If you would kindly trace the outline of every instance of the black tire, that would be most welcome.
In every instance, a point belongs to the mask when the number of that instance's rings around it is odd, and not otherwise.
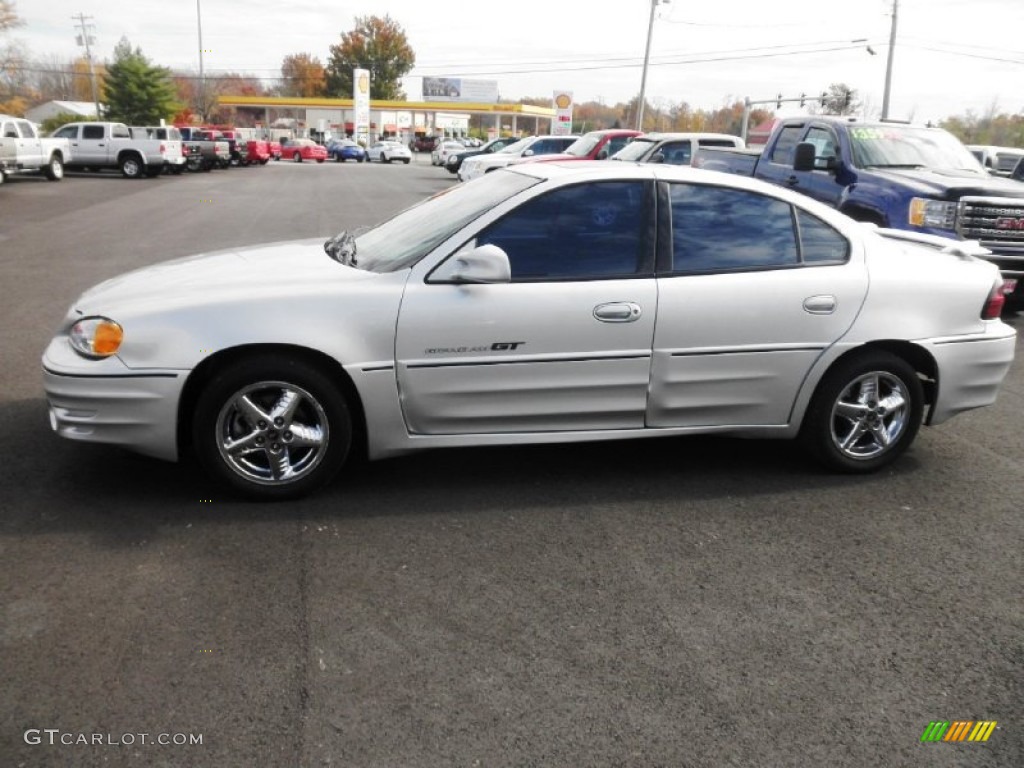
[[[800,434],[800,442],[816,459],[832,469],[848,473],[866,473],[875,471],[890,463],[910,447],[920,427],[924,408],[924,390],[916,371],[906,361],[888,352],[872,350],[853,355],[836,363],[821,380],[806,412]]]
[[[62,158],[57,155],[53,155],[50,159],[44,171],[45,177],[51,181],[59,181],[63,179],[64,173],[64,164]]]
[[[405,159],[403,160],[404,164],[408,165],[410,163],[410,159]]]
[[[342,163],[345,161],[344,160],[340,154],[336,154],[335,153],[334,158],[337,163]]]
[[[358,163],[363,163],[365,159],[364,157],[360,157],[356,159]]]
[[[120,168],[122,174],[125,178],[134,179],[141,178],[144,174],[144,165],[139,157],[133,154],[128,154],[121,159]]]
[[[301,152],[297,151],[293,153],[292,158],[293,162],[300,163],[302,162]]]
[[[297,498],[325,485],[344,464],[352,444],[352,423],[345,397],[321,370],[299,359],[276,356],[253,358],[226,366],[210,380],[198,398],[192,421],[193,444],[199,462],[209,474],[241,494],[259,500],[279,500]],[[298,397],[298,405],[285,405],[285,392]],[[237,450],[229,450],[232,442]],[[279,421],[272,417],[279,412]]]

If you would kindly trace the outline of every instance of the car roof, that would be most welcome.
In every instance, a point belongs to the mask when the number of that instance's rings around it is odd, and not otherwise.
[[[706,138],[737,139],[741,137],[731,134],[709,132],[646,132],[636,138],[651,141],[658,141],[680,139],[701,139]]]

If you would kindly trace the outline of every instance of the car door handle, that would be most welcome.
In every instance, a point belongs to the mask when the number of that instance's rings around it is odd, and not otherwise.
[[[642,308],[637,304],[633,302],[611,302],[596,306],[593,311],[593,314],[596,319],[603,322],[632,322],[638,320],[642,315]]]
[[[799,178],[795,174],[790,176],[786,180],[786,184],[790,186],[795,186],[799,184]]]
[[[817,314],[821,315],[830,314],[835,311],[837,304],[836,297],[831,295],[817,295],[805,299],[803,303],[803,309],[810,314]]]

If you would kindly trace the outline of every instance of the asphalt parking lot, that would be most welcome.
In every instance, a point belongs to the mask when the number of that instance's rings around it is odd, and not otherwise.
[[[1024,439],[1024,342],[997,405],[923,431],[909,454],[888,471],[860,479],[824,474],[787,443],[698,438],[431,453],[356,466],[323,492],[300,502],[260,505],[236,501],[211,484],[192,463],[168,464],[101,447],[71,444],[50,434],[38,358],[69,304],[86,287],[125,270],[188,254],[267,241],[330,235],[368,225],[455,182],[421,154],[412,165],[286,164],[130,182],[112,175],[71,174],[61,183],[19,178],[0,188],[0,272],[4,288],[0,476],[0,766],[779,766],[988,766],[1024,766]],[[921,743],[924,728],[934,721],[998,721],[986,743]]]

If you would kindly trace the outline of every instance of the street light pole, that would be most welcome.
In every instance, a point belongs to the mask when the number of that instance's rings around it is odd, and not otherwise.
[[[642,78],[637,115],[637,120],[636,129],[642,131],[647,76],[652,36],[656,7],[661,2],[669,2],[669,0],[651,0],[651,7],[642,74]]]
[[[91,43],[95,42],[95,38],[89,35],[94,26],[85,22],[91,21],[93,17],[80,13],[76,16],[71,17],[77,21],[81,33],[78,37],[78,44],[84,47],[86,52],[86,58],[89,64],[91,89],[97,121],[102,118],[99,104],[97,82],[94,64],[91,52]]]
[[[881,118],[885,119],[889,117],[892,72],[897,31],[898,0],[893,0],[893,4],[891,28],[884,89],[882,112]]]
[[[201,19],[201,0],[196,0],[197,12],[197,21],[199,52],[199,109],[201,122],[205,124],[206,118],[205,89],[204,64]]]

